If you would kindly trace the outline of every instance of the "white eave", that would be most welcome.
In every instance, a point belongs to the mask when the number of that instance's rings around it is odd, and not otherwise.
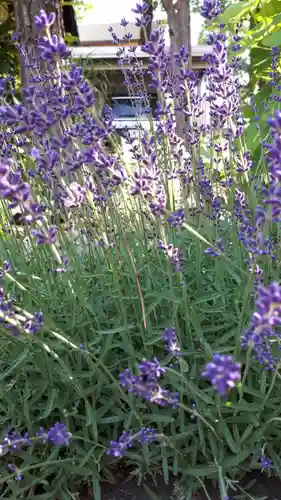
[[[117,52],[119,47],[113,46],[78,46],[71,48],[73,58],[79,58],[102,59],[117,59],[118,57]],[[199,45],[192,47],[192,57],[198,58],[202,57],[205,53],[209,53],[212,51],[212,47],[207,45]],[[148,58],[149,56],[147,53],[142,51],[140,47],[136,47],[135,56],[141,58]],[[128,46],[125,47],[126,53],[129,48]]]
[[[141,38],[141,28],[136,26],[132,21],[125,28],[119,25],[121,23],[104,23],[86,24],[78,25],[79,38],[82,44],[87,43],[92,41],[97,42],[101,42],[113,40],[112,36],[109,30],[110,28],[116,36],[121,39],[126,33],[130,33],[132,35],[132,39],[137,40]],[[154,21],[152,24],[152,29],[158,28],[162,24],[161,20],[159,21]],[[165,31],[167,30],[167,26],[164,25]]]
[[[150,56],[141,50],[141,29],[137,27],[132,22],[125,28],[121,27],[120,24],[86,24],[78,26],[79,38],[82,46],[72,47],[72,57],[76,59],[103,60],[108,62],[104,69],[112,69],[116,68],[116,59],[118,59],[118,46],[114,45],[112,37],[109,28],[111,28],[118,38],[122,40],[125,33],[132,33],[132,45],[135,49],[135,56],[145,61]],[[201,59],[204,54],[212,51],[212,47],[207,45],[197,45],[192,47],[192,65],[194,69],[198,68],[202,68],[206,65]],[[152,22],[152,29],[162,26],[165,30],[165,36],[166,50],[169,51],[169,35],[167,25],[163,24],[162,20]],[[125,50],[127,53],[130,46],[125,45]],[[102,68],[102,63],[99,63],[99,68]]]

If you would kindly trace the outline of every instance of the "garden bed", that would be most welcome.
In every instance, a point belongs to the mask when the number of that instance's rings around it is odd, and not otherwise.
[[[101,491],[101,500],[196,500],[208,500],[204,492],[194,493],[190,499],[176,486],[172,479],[168,486],[159,476],[155,482],[151,481],[145,481],[145,485],[138,485],[135,479],[130,479],[120,474],[114,484],[103,483]],[[258,471],[247,474],[240,484],[248,494],[243,495],[240,490],[229,494],[229,500],[281,500],[281,484],[279,478],[266,476]],[[220,497],[219,490],[207,483],[206,487],[211,500],[218,500]],[[82,500],[96,500],[91,489],[89,492],[83,494]]]
[[[244,118],[237,57],[228,56],[229,41],[223,29],[209,39],[213,51],[206,56],[207,94],[202,94],[198,86],[200,74],[188,71],[188,55],[184,49],[171,60],[166,57],[164,31],[156,29],[148,46],[150,78],[161,95],[150,136],[143,133],[136,144],[127,139],[134,161],[126,164],[121,146],[108,152],[107,143],[114,142],[112,116],[107,106],[97,118],[95,93],[76,66],[69,68],[58,60],[68,54],[66,45],[50,35],[55,17],[42,11],[37,18],[39,67],[47,60],[53,78],[39,78],[36,73],[20,104],[13,102],[8,80],[3,83],[3,103],[0,107],[2,150],[0,185],[2,236],[0,240],[1,431],[0,496],[8,500],[65,500],[77,498],[80,485],[92,485],[94,492],[84,492],[85,499],[106,500],[169,500],[188,500],[202,490],[208,500],[281,499],[279,479],[267,479],[267,475],[281,476],[280,404],[281,400],[281,267],[281,113],[270,107],[272,118],[261,131],[257,162],[251,155],[247,122]],[[139,89],[140,69],[132,66],[129,90],[146,96],[146,88]],[[178,138],[176,122],[181,111],[185,128],[185,139]],[[148,481],[160,473],[169,485]],[[201,122],[202,113],[208,104],[208,125]],[[136,6],[142,17],[148,7],[144,4]],[[273,67],[279,54],[275,47],[272,53]],[[184,477],[182,489],[174,480]],[[144,478],[142,487],[135,484],[138,477]],[[247,493],[249,480],[253,480],[251,493]],[[177,65],[181,69],[169,78]],[[13,209],[20,214],[15,221]],[[256,471],[243,479],[247,471]]]

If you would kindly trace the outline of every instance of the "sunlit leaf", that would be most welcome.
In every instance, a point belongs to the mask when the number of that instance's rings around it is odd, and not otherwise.
[[[276,32],[272,33],[266,37],[265,38],[262,43],[263,43],[264,46],[272,47],[281,45],[281,31]]]

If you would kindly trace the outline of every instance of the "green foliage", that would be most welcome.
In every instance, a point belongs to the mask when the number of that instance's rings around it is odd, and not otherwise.
[[[277,0],[245,1],[230,4],[217,21],[217,23],[225,23],[227,31],[233,34],[237,23],[242,23],[241,32],[242,39],[240,43],[241,47],[241,56],[245,50],[249,51],[250,57],[251,90],[255,91],[255,86],[263,81],[268,81],[271,64],[271,54],[268,48],[281,45],[280,31],[281,15],[281,2]]]
[[[76,492],[81,481],[97,482],[100,478],[106,478],[115,461],[107,458],[106,451],[110,439],[117,439],[124,428],[137,429],[143,425],[155,426],[160,437],[160,444],[129,452],[127,459],[142,478],[151,472],[162,472],[168,483],[169,473],[182,474],[184,478],[195,477],[195,489],[200,480],[218,477],[219,469],[225,478],[237,478],[238,471],[258,468],[257,461],[264,440],[272,445],[276,454],[280,454],[278,423],[270,427],[269,419],[279,416],[280,396],[279,379],[271,388],[271,379],[254,363],[240,399],[238,394],[232,393],[227,402],[215,399],[213,390],[200,380],[201,369],[215,351],[231,353],[239,343],[241,332],[248,322],[252,303],[250,290],[246,288],[249,279],[243,272],[244,251],[237,245],[231,252],[231,266],[221,258],[219,263],[202,254],[201,238],[212,239],[213,229],[202,219],[203,226],[199,239],[184,230],[179,233],[166,231],[167,240],[181,247],[186,262],[181,287],[177,276],[172,276],[170,265],[146,239],[154,227],[146,224],[145,234],[141,233],[137,220],[133,216],[137,207],[128,205],[125,213],[113,210],[106,216],[106,233],[114,229],[114,247],[101,250],[81,244],[80,253],[70,234],[68,239],[61,226],[61,236],[71,257],[70,272],[55,275],[49,271],[57,265],[50,248],[32,248],[27,256],[21,238],[11,235],[2,245],[1,252],[12,264],[12,281],[7,275],[5,285],[8,295],[16,295],[17,306],[32,313],[40,308],[45,314],[45,330],[33,337],[26,335],[14,339],[6,330],[1,330],[2,344],[0,388],[1,396],[1,429],[15,428],[35,433],[41,425],[47,426],[58,420],[64,420],[73,436],[70,449],[61,453],[46,447],[16,453],[25,479],[16,485],[6,470],[11,457],[4,457],[1,463],[2,494],[7,498],[43,498],[61,498],[69,491]],[[180,410],[162,409],[139,401],[122,390],[118,382],[119,372],[129,366],[133,367],[144,358],[150,359],[157,355],[166,366],[170,358],[164,355],[161,337],[166,325],[176,324],[185,355],[177,369],[169,369],[164,383],[180,393],[181,405]],[[136,276],[127,248],[132,251],[144,304],[143,314]],[[192,419],[185,408],[196,402],[197,420]],[[236,243],[234,232],[229,225],[224,236],[230,242]],[[239,359],[243,362],[245,357],[239,352]],[[81,342],[87,350],[80,350]]]
[[[82,20],[85,15],[86,15],[88,11],[94,8],[94,3],[93,1],[81,0],[62,0],[62,5],[69,5],[74,7],[77,21]]]
[[[9,74],[16,77],[19,73],[19,67],[17,50],[14,43],[12,42],[11,35],[15,28],[15,22],[13,14],[10,13],[8,9],[8,4],[5,0],[1,0],[0,5],[0,76],[5,76]]]
[[[179,168],[182,156],[171,148],[178,142],[174,135],[156,133],[151,119],[151,147],[165,183],[168,210],[161,217],[150,214],[146,197],[131,196],[134,168],[144,169],[153,156],[149,154],[143,163],[126,159],[110,133],[108,142],[115,147],[114,162],[124,165],[128,179],[118,191],[113,188],[107,205],[96,203],[86,188],[85,204],[67,211],[64,222],[60,220],[55,244],[35,245],[29,225],[18,227],[13,224],[6,201],[1,199],[1,261],[8,260],[12,269],[1,278],[7,296],[20,316],[27,317],[40,310],[44,315],[44,327],[34,335],[24,331],[16,337],[0,323],[1,365],[0,376],[2,436],[11,428],[35,436],[41,426],[49,429],[56,421],[63,421],[72,435],[70,447],[53,448],[42,443],[18,450],[13,454],[3,454],[0,465],[0,494],[2,498],[40,500],[74,498],[83,483],[92,484],[96,498],[100,498],[99,479],[111,479],[116,460],[106,454],[111,440],[117,440],[124,429],[137,432],[142,426],[153,426],[157,431],[159,442],[128,449],[125,462],[141,480],[147,475],[161,472],[167,484],[172,474],[180,476],[190,496],[209,479],[218,480],[221,499],[225,498],[227,487],[248,471],[260,468],[258,461],[263,450],[267,451],[274,461],[274,472],[280,475],[280,384],[279,365],[274,375],[263,368],[241,349],[240,342],[253,310],[255,278],[246,261],[249,256],[238,237],[234,208],[235,189],[244,191],[252,221],[258,195],[268,175],[265,158],[261,154],[255,168],[259,175],[256,188],[245,173],[237,173],[234,153],[244,155],[250,145],[254,155],[259,152],[260,138],[267,138],[266,114],[255,124],[250,107],[245,110],[251,120],[245,136],[224,140],[221,129],[211,131],[212,145],[216,141],[217,148],[207,147],[205,136],[201,137],[200,150],[193,146],[189,152],[194,173],[194,183],[182,184],[174,176],[174,167]],[[119,382],[119,373],[127,368],[134,370],[142,359],[152,360],[156,356],[167,369],[164,381],[166,387],[179,393],[179,408],[161,407],[139,399],[122,388]],[[48,206],[42,224],[50,224],[51,215],[59,219],[53,194],[37,173],[31,148],[37,148],[48,159],[50,141],[32,143],[33,137],[30,129],[26,144],[14,151],[14,161],[30,184],[33,197]],[[243,381],[224,399],[219,397],[209,383],[201,378],[203,368],[216,352],[233,355],[242,365]],[[202,210],[198,210],[198,189],[197,153],[215,192],[222,188],[217,179],[226,181],[230,171],[233,182],[221,193],[223,209],[219,221],[211,217],[212,203],[207,195]],[[274,240],[276,260],[265,254],[257,255],[255,260],[263,269],[266,283],[280,280],[280,231],[267,219],[266,229]],[[70,123],[81,125],[90,117],[95,125],[92,137],[84,139],[106,158],[108,145],[93,134],[104,126],[97,108],[68,116],[63,125],[67,131]],[[175,326],[183,354],[176,366],[171,363],[171,355],[165,352],[162,337],[166,326]],[[170,262],[158,248],[159,239],[182,251],[182,269],[175,272]],[[176,209],[181,203],[185,211],[185,222],[180,230],[167,224],[167,213]],[[84,147],[72,136],[69,152],[58,146],[61,162]],[[218,236],[223,236],[226,250],[215,257],[204,253],[207,247],[213,247]],[[244,15],[250,4],[228,9],[236,19]],[[100,166],[98,156],[92,167],[96,190],[100,187],[98,174]],[[7,466],[11,462],[20,469],[24,479],[19,482]],[[81,168],[75,178],[82,184],[83,173],[88,180],[90,170]],[[141,154],[146,141],[140,137],[135,150]],[[261,102],[270,96],[266,86],[259,95]],[[49,141],[57,132],[52,124],[46,134]],[[70,265],[62,269],[62,257],[67,254]],[[66,174],[60,180],[61,186],[69,180]],[[164,114],[162,126],[168,125]],[[141,80],[138,67],[136,77]]]
[[[233,3],[227,7],[221,15],[220,18],[220,22],[227,24],[236,22],[238,21],[245,16],[247,16],[253,9],[256,5],[256,0],[255,2],[251,1],[247,2],[248,1],[244,1],[237,3]]]
[[[9,234],[8,240],[1,243],[0,253],[11,262],[12,272],[6,276],[5,285],[8,295],[15,295],[18,308],[31,312],[40,309],[45,315],[45,330],[32,337],[28,334],[15,338],[1,328],[2,347],[0,376],[2,428],[27,429],[32,436],[40,426],[47,426],[58,420],[63,420],[72,434],[71,447],[62,453],[47,446],[16,452],[24,480],[16,484],[7,470],[8,457],[2,458],[0,484],[5,498],[32,498],[64,498],[68,490],[76,492],[80,481],[96,481],[106,477],[115,462],[106,455],[109,439],[116,439],[123,429],[137,429],[143,425],[156,426],[161,444],[128,452],[128,461],[142,477],[151,472],[162,471],[166,480],[172,472],[196,479],[195,486],[207,478],[217,478],[219,473],[226,479],[237,477],[238,471],[255,469],[262,445],[266,440],[278,456],[281,451],[279,432],[280,380],[273,378],[253,362],[240,396],[234,390],[226,402],[215,398],[213,389],[200,381],[201,369],[214,352],[233,353],[244,363],[244,356],[239,347],[240,334],[249,321],[252,301],[248,275],[244,271],[244,251],[236,242],[235,231],[230,223],[225,229],[225,239],[234,245],[228,254],[232,265],[221,257],[219,263],[202,253],[202,239],[212,239],[213,227],[202,217],[200,235],[195,231],[171,231],[166,228],[166,238],[182,249],[185,263],[181,287],[177,275],[172,275],[170,265],[147,239],[154,226],[145,222],[145,234],[141,232],[138,217],[133,217],[136,207],[132,201],[121,213],[117,205],[108,212],[104,221],[97,219],[100,234],[114,232],[114,246],[102,248],[76,241],[60,227],[62,241],[71,258],[70,272],[54,274],[49,270],[58,265],[50,247],[31,247],[27,253],[26,244],[18,234]],[[184,354],[178,368],[168,369],[165,384],[180,393],[180,410],[165,409],[141,402],[120,387],[117,377],[122,369],[133,367],[144,358],[151,359],[156,355],[168,366],[170,356],[165,356],[161,337],[165,326],[176,324]],[[196,404],[196,420],[185,410],[193,400]],[[270,262],[264,258],[267,273],[271,274]],[[132,252],[137,274],[134,270],[128,249]],[[279,279],[279,271],[274,269],[274,278]],[[139,280],[144,309],[137,284]]]
[[[252,152],[255,165],[259,165],[263,153],[260,146],[260,137],[267,137],[267,120],[279,106],[279,94],[278,85],[280,85],[280,62],[275,69],[276,75],[276,83],[275,87],[270,86],[272,67],[272,48],[281,45],[280,27],[281,23],[281,0],[243,1],[228,5],[216,22],[208,26],[208,30],[215,30],[220,22],[225,24],[224,30],[229,36],[231,45],[231,38],[234,34],[238,24],[240,25],[239,32],[241,39],[239,43],[241,47],[239,52],[234,54],[244,59],[244,66],[245,76],[249,83],[243,88],[242,103],[247,121],[247,145]]]

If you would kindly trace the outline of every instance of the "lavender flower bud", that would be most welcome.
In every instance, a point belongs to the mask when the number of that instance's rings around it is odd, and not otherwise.
[[[175,356],[179,356],[182,354],[180,348],[177,337],[176,333],[176,329],[173,327],[167,327],[164,332],[163,339],[165,343],[165,347],[168,352]]]
[[[241,364],[233,362],[232,357],[219,354],[215,354],[211,362],[207,363],[203,371],[201,376],[208,379],[220,395],[223,396],[227,395],[229,390],[235,387],[236,383],[241,380]]]
[[[135,434],[131,431],[123,431],[118,441],[110,441],[110,447],[106,453],[115,457],[123,457],[127,449],[130,449],[135,441],[142,443],[149,444],[153,442],[157,437],[156,429],[148,427],[142,427],[139,432]]]
[[[55,21],[55,17],[56,19],[55,13],[52,13],[48,14],[42,9],[41,8],[39,15],[35,16],[34,21],[35,26],[39,29],[48,28],[50,28],[53,24]]]
[[[127,449],[131,448],[133,444],[133,441],[134,437],[132,432],[128,431],[123,431],[118,441],[111,441],[109,450],[106,453],[115,457],[123,457]]]
[[[200,12],[202,17],[203,17],[208,20],[211,20],[220,15],[223,11],[221,3],[217,0],[204,0]]]
[[[181,253],[179,249],[174,247],[172,244],[165,245],[160,239],[158,243],[159,248],[163,250],[166,256],[171,262],[172,265],[175,272],[181,272],[182,270],[182,265],[183,259]]]
[[[268,471],[270,471],[271,470],[273,466],[273,462],[271,458],[266,456],[263,454],[262,454],[259,460],[259,464],[261,469],[261,472]]]
[[[184,210],[181,208],[179,208],[179,209],[172,213],[171,214],[167,219],[171,226],[174,227],[181,227],[184,222],[184,216],[185,218]]]
[[[155,357],[153,362],[144,360],[140,363],[139,368],[140,375],[134,375],[131,370],[127,369],[122,373],[120,375],[120,382],[123,387],[127,388],[128,391],[133,393],[140,397],[160,406],[165,406],[172,405],[172,407],[177,407],[179,399],[177,393],[172,394],[167,390],[162,388],[157,379],[164,374],[165,370],[164,368],[160,366],[158,361]]]
[[[268,369],[274,370],[278,359],[275,359],[272,353],[272,349],[274,346],[274,342],[269,342],[269,339],[279,339],[280,337],[279,328],[281,324],[281,286],[274,282],[267,286],[261,286],[257,288],[256,311],[253,313],[250,325],[243,334],[241,341],[241,346],[246,349],[251,348],[253,352],[254,358],[262,364],[265,364]]]
[[[65,424],[63,424],[59,422],[57,422],[54,426],[49,429],[47,436],[50,443],[54,445],[60,445],[69,446],[70,436],[71,436],[69,432],[67,430]]]
[[[143,4],[137,3],[135,8],[131,9],[133,13],[138,14],[144,14],[149,8],[149,4],[145,2],[141,3]]]
[[[9,463],[8,466],[9,470],[14,473],[16,473],[16,480],[20,481],[23,480],[23,476],[17,466],[11,463]]]

